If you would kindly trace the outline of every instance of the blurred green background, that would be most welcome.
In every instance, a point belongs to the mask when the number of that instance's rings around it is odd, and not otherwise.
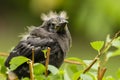
[[[2,52],[9,53],[10,49],[19,43],[20,37],[17,36],[25,32],[26,26],[33,26],[31,25],[37,26],[41,25],[42,22],[40,18],[40,14],[42,13],[46,13],[52,10],[58,12],[63,10],[67,12],[69,17],[69,28],[72,35],[73,41],[72,47],[68,55],[66,56],[80,57],[78,58],[85,59],[93,59],[97,52],[96,52],[91,48],[89,43],[92,41],[99,40],[105,40],[105,39],[108,33],[112,35],[119,30],[120,30],[120,0],[0,0],[0,52]],[[120,65],[119,63],[120,57],[116,57],[111,59],[110,60],[107,64],[108,65],[107,69],[108,68],[107,74],[110,75],[110,74],[114,75],[116,73],[115,72]]]

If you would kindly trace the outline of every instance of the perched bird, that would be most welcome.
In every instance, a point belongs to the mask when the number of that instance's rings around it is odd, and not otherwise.
[[[32,50],[33,46],[35,50],[34,57],[34,62],[36,63],[40,63],[45,64],[45,58],[44,54],[42,50],[47,49],[45,48],[49,47],[51,48],[49,64],[54,66],[58,68],[59,68],[64,60],[65,57],[67,52],[68,52],[71,45],[71,36],[67,26],[68,22],[67,20],[67,16],[66,12],[63,11],[57,14],[56,12],[50,12],[46,15],[47,14],[42,14],[41,19],[42,17],[43,23],[41,26],[37,27],[32,26],[32,27],[29,28],[27,33],[24,35],[23,36],[21,40],[17,46],[10,52],[10,54],[5,62],[5,66],[9,68],[10,68],[10,64],[9,63],[13,57],[20,56],[24,56],[31,59],[32,57]],[[24,77],[30,77],[29,74],[29,67],[27,63],[25,63],[21,65],[15,70],[11,72],[15,73],[18,77],[20,79]]]

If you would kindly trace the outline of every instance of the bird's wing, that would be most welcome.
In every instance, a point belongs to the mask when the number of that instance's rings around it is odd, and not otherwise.
[[[9,67],[9,63],[12,58],[16,56],[24,56],[30,58],[31,58],[32,50],[33,47],[35,49],[35,53],[37,54],[39,53],[37,52],[41,53],[42,50],[47,48],[48,47],[52,47],[50,46],[54,45],[54,43],[53,39],[48,38],[44,38],[36,37],[30,36],[32,37],[28,37],[26,40],[20,41],[20,42],[13,50],[8,57],[5,63],[5,66]],[[38,55],[41,55],[41,61],[42,59],[43,58],[45,57],[43,56],[45,55],[41,54]]]

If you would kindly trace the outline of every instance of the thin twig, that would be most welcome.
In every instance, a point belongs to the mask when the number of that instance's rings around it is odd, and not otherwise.
[[[83,64],[77,61],[70,60],[66,59],[64,59],[64,62],[72,64],[82,65]]]
[[[98,72],[97,76],[98,80],[100,80],[100,77],[99,79],[101,71],[100,66],[98,66]]]
[[[0,51],[0,56],[8,57],[9,55],[9,54],[1,52]]]
[[[120,31],[119,31],[116,33],[115,34],[111,40],[109,41],[111,42],[106,42],[105,47],[104,45],[104,49],[103,47],[100,52],[101,54],[105,52],[106,50],[111,44],[115,38],[117,38],[120,33]]]
[[[111,40],[111,41],[106,43],[106,44],[100,51],[98,55],[94,58],[92,62],[83,72],[84,74],[91,69],[92,66],[96,63],[99,58],[105,51],[111,44],[116,37],[120,34],[120,31],[118,31]]]
[[[107,69],[106,68],[102,68],[101,73],[101,80],[102,80],[103,77]]]
[[[92,62],[83,72],[84,75],[87,71],[89,71],[92,66],[97,62],[98,58],[95,58]]]
[[[102,68],[102,70],[99,66],[98,69],[98,80],[102,80],[103,77],[106,71],[106,68]]]
[[[117,37],[120,33],[120,31],[118,31],[111,40],[111,41],[106,43],[104,47],[98,52],[98,54],[93,60],[89,66],[85,69],[84,70],[83,72],[84,74],[90,70],[92,66],[96,63],[102,54],[105,53],[106,49],[108,49],[111,44],[116,37],[117,39]],[[104,74],[106,70],[106,69],[103,69],[102,74],[102,78]],[[77,78],[80,79],[80,78],[81,77]]]
[[[52,48],[48,47],[46,55],[45,67],[46,67],[45,75],[47,78],[48,74],[48,67],[50,54],[51,49]]]
[[[36,49],[32,48],[32,61],[34,65],[34,56],[35,50]]]
[[[29,64],[30,76],[30,80],[34,80],[33,69],[33,62],[30,60],[29,59],[27,63]]]

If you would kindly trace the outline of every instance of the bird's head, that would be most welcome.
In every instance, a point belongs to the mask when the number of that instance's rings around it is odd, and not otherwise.
[[[64,27],[67,27],[67,22],[68,24],[66,12],[62,11],[64,12],[60,12],[58,15],[56,12],[51,12],[47,15],[43,14],[42,15],[41,17],[44,22],[43,25],[44,28],[50,32],[56,33],[60,33],[64,32],[66,28]]]

